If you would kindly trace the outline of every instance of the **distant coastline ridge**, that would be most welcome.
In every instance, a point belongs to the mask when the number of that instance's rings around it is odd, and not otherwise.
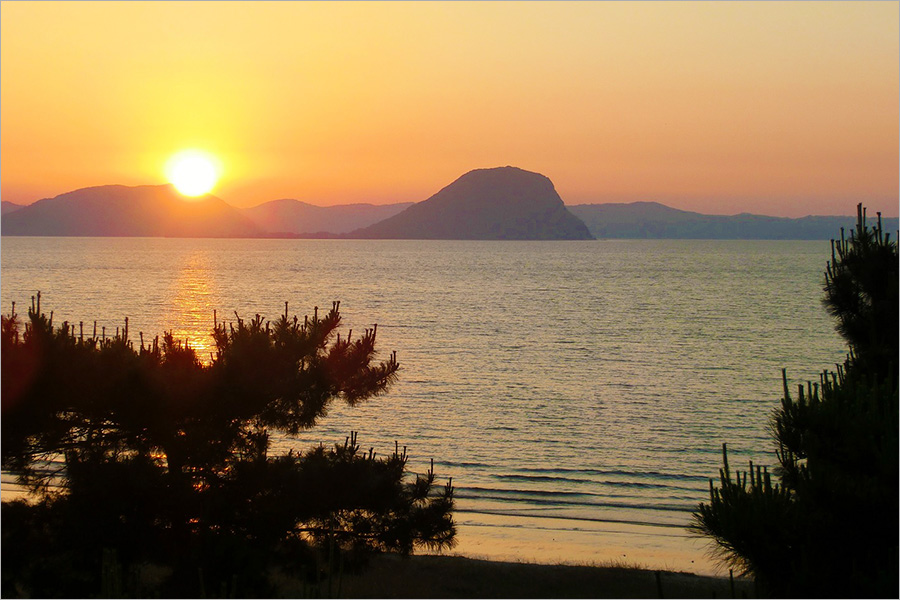
[[[189,202],[170,185],[108,185],[83,188],[25,205],[3,201],[0,228],[3,236],[289,238],[494,240],[679,239],[794,240],[829,240],[843,227],[849,232],[855,224],[854,216],[814,216],[787,218],[747,214],[729,216],[704,214],[680,210],[654,202],[565,205],[547,176],[510,166],[471,170],[422,202],[380,205],[364,204],[320,206],[293,199],[274,200],[241,210],[210,194]],[[883,230],[895,233],[900,225],[896,217],[883,219]]]
[[[569,211],[581,219],[597,239],[703,239],[766,240],[829,240],[838,235],[842,227],[849,233],[855,226],[855,216],[807,216],[799,218],[774,217],[744,213],[732,216],[720,215],[709,215],[672,208],[656,202],[634,202],[630,203],[585,204],[569,206]],[[882,218],[884,230],[888,232],[897,232],[900,219],[894,218]],[[848,202],[848,209],[852,207],[852,202]]]

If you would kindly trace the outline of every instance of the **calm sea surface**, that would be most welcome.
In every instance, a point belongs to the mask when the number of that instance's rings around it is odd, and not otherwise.
[[[775,462],[766,422],[780,400],[782,366],[796,383],[843,359],[843,345],[821,305],[823,271],[830,254],[829,242],[711,241],[465,242],[443,241],[208,240],[117,238],[2,238],[2,313],[8,313],[13,300],[22,315],[36,290],[57,322],[93,322],[113,333],[129,316],[129,329],[151,337],[170,329],[207,355],[214,308],[220,319],[232,315],[278,317],[287,301],[291,312],[301,316],[340,300],[346,328],[359,332],[376,322],[383,356],[396,349],[402,370],[400,382],[387,394],[357,408],[336,405],[321,424],[300,437],[276,439],[274,451],[340,442],[354,429],[362,446],[387,454],[397,441],[409,448],[411,470],[423,472],[433,457],[439,478],[451,476],[457,490],[460,548],[489,556],[589,561],[614,556],[601,548],[651,548],[627,555],[647,564],[656,563],[653,546],[681,556],[661,561],[678,567],[696,547],[684,530],[694,506],[708,497],[708,481],[721,466],[721,444],[727,441],[733,465]]]

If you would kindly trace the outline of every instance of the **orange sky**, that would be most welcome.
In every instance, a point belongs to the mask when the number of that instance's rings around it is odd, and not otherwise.
[[[893,217],[898,214],[900,5],[896,2],[624,3],[605,2],[553,3],[62,2],[1,2],[0,13],[0,191],[4,200],[25,203],[90,185],[163,183],[167,157],[188,146],[216,153],[226,170],[214,193],[237,207],[289,196],[316,204],[421,201],[472,168],[512,165],[548,175],[567,204],[653,200],[683,209],[722,214],[745,212],[789,216],[854,213],[858,200]]]

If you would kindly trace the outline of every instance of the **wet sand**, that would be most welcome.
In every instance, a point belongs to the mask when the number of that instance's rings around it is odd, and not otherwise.
[[[679,571],[711,576],[728,574],[710,554],[710,540],[693,535],[687,529],[687,517],[683,526],[665,526],[618,522],[600,522],[473,513],[459,511],[453,516],[457,526],[457,544],[453,550],[445,554],[505,562],[523,562],[550,564],[624,564],[649,570]]]

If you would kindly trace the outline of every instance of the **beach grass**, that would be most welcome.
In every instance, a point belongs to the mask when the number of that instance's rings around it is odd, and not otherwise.
[[[619,564],[576,565],[494,561],[457,556],[423,555],[407,557],[388,554],[373,557],[365,568],[355,573],[345,572],[331,588],[335,597],[358,598],[733,598],[755,598],[753,581],[738,578],[701,576],[695,574],[647,569]],[[298,581],[285,578],[277,582],[278,595],[284,597],[309,597],[310,589]]]

